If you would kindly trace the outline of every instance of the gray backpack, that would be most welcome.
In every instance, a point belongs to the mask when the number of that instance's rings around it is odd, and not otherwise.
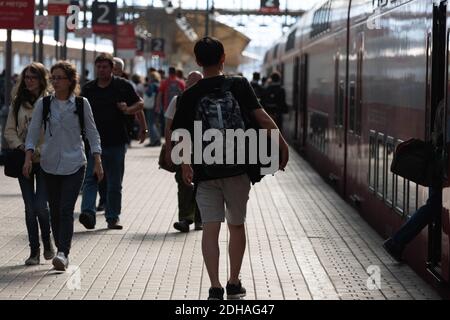
[[[237,154],[239,146],[235,142],[233,150],[227,150],[225,135],[226,129],[232,129],[236,130],[241,129],[245,131],[246,129],[240,106],[238,102],[233,95],[231,89],[233,82],[233,78],[226,78],[222,86],[216,89],[212,92],[199,99],[196,106],[196,121],[202,121],[202,136],[208,129],[218,129],[222,134],[224,143],[223,158],[222,164],[206,164],[203,160],[202,168],[205,174],[212,179],[218,179],[236,176],[245,173],[245,165],[241,165],[237,164]],[[227,153],[233,152],[234,160],[234,164],[226,164],[226,157]],[[202,153],[206,147],[212,143],[208,141],[202,141]]]

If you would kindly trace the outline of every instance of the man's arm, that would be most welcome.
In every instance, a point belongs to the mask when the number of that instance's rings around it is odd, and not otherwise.
[[[263,109],[259,108],[254,110],[252,114],[255,120],[260,126],[263,129],[267,129],[269,137],[271,134],[271,130],[280,130],[272,119]],[[280,170],[284,170],[288,162],[289,158],[289,150],[288,145],[281,133],[279,135],[279,145],[281,153],[280,166]]]
[[[126,102],[125,104],[122,103],[120,107],[124,114],[131,115],[136,115],[140,113],[143,113],[144,105],[144,103],[142,99],[140,98],[137,102],[130,106],[126,106]]]
[[[139,123],[139,138],[140,144],[144,143],[144,142],[148,136],[148,130],[147,123],[144,112],[142,110],[136,114],[136,118]]]

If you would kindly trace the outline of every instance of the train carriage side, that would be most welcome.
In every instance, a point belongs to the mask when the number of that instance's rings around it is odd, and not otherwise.
[[[348,196],[372,226],[386,237],[392,235],[427,199],[428,189],[394,175],[389,171],[395,148],[401,142],[413,137],[423,140],[429,140],[432,127],[432,115],[437,105],[441,88],[432,82],[440,83],[432,66],[439,58],[431,56],[440,50],[434,39],[433,1],[406,1],[386,2],[386,6],[374,7],[374,2],[370,0],[353,0],[351,10],[349,39],[348,114],[347,147],[347,192]],[[430,241],[428,230],[424,230],[407,248],[405,255],[408,261],[418,272],[427,277],[426,267],[431,255],[441,249],[429,247]]]
[[[344,193],[345,173],[345,114],[344,97],[346,67],[346,25],[348,9],[348,0],[331,1],[327,0],[321,3],[305,17],[305,26],[301,29],[300,77],[301,81],[299,99],[306,107],[302,122],[306,122],[305,144],[304,149],[307,158],[319,173],[333,184],[342,195]]]

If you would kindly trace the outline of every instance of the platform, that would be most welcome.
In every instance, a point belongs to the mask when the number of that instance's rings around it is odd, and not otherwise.
[[[41,259],[41,265],[28,267],[23,264],[29,253],[23,206],[18,181],[0,175],[0,222],[0,299],[122,299],[205,300],[210,283],[201,254],[201,231],[192,231],[186,234],[177,232],[172,226],[177,218],[176,184],[173,175],[157,168],[159,148],[147,148],[134,145],[127,153],[122,215],[123,231],[107,230],[103,215],[97,216],[97,230],[88,231],[76,220],[69,272],[61,273],[52,270],[51,262]],[[247,300],[389,299],[440,299],[436,291],[419,277],[406,265],[398,265],[381,247],[383,239],[313,171],[305,161],[292,151],[291,160],[285,173],[267,177],[251,191],[247,223],[247,248],[242,267],[242,282],[247,290]],[[228,235],[224,224],[220,235],[221,256],[221,282],[226,283],[227,271],[225,267]],[[372,270],[380,270],[380,281],[372,283]],[[78,219],[80,200],[76,207]]]

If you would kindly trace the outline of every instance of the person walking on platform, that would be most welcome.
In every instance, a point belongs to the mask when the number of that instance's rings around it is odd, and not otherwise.
[[[160,122],[161,128],[161,135],[165,135],[165,120],[164,115],[168,108],[170,103],[174,97],[180,95],[185,89],[185,84],[184,80],[178,78],[176,69],[173,67],[169,67],[169,77],[161,83],[158,94],[156,102],[156,107],[155,111],[158,116]]]
[[[429,187],[429,195],[425,205],[421,207],[403,224],[399,230],[386,240],[383,244],[384,249],[398,262],[402,262],[402,256],[406,246],[429,224],[433,222],[436,219],[440,219],[442,212],[442,188],[450,186],[448,181],[443,183],[439,182],[433,187]],[[432,137],[432,142],[436,149],[436,154],[442,154],[444,148],[448,148],[449,147],[444,145],[444,131],[446,127],[445,120],[445,101],[443,100],[437,106]],[[449,136],[450,128],[449,126],[446,140],[449,141]],[[450,169],[450,163],[446,165]],[[444,172],[442,172],[442,176],[444,176]]]
[[[195,230],[202,230],[202,226],[200,214],[199,214],[195,199],[195,191],[193,185],[186,185],[183,181],[181,167],[178,167],[175,176],[178,187],[178,208],[179,212],[178,215],[179,221],[174,223],[174,228],[179,231],[184,232],[189,232],[191,223],[195,223]],[[165,136],[166,144],[166,163],[171,163],[171,138],[172,134],[171,127],[176,110],[177,102],[180,97],[176,96],[172,100],[165,114],[166,122]],[[188,76],[186,87],[188,89],[194,85],[204,77],[199,71],[193,71]]]
[[[25,207],[25,218],[31,252],[29,258],[25,261],[25,265],[38,265],[40,262],[40,253],[39,230],[40,227],[44,250],[43,255],[46,261],[54,258],[55,252],[51,241],[50,220],[50,215],[47,200],[47,192],[42,170],[40,166],[40,150],[42,143],[43,136],[41,136],[37,143],[35,151],[32,158],[32,170],[29,178],[20,175],[18,179]],[[41,97],[47,95],[48,89],[48,74],[46,68],[40,63],[34,62],[24,68],[18,82],[13,90],[12,97],[12,102],[7,119],[5,131],[5,138],[8,145],[11,149],[21,149],[25,155],[25,140],[34,109],[34,103]]]
[[[82,95],[88,99],[91,105],[96,125],[100,134],[102,147],[102,162],[104,167],[106,180],[106,204],[105,217],[109,229],[123,229],[119,219],[122,207],[122,186],[125,164],[126,146],[129,140],[126,127],[126,116],[138,113],[143,110],[143,102],[136,93],[130,83],[126,80],[112,75],[113,64],[113,57],[109,54],[100,54],[95,61],[97,79],[86,84],[82,90]],[[86,229],[94,229],[96,224],[96,210],[95,206],[98,184],[93,172],[94,162],[94,157],[89,157],[87,167],[79,220]]]
[[[281,84],[281,76],[278,72],[274,72],[270,77],[270,83],[262,92],[261,104],[265,110],[272,118],[280,129],[281,130],[283,125],[282,120],[283,113],[287,113],[288,109],[285,96],[285,90]]]
[[[155,112],[156,98],[158,94],[160,82],[160,76],[158,72],[154,71],[150,75],[149,81],[144,93],[144,107],[146,118],[148,122],[147,126],[148,125],[150,140],[149,144],[146,145],[146,147],[156,147],[161,145],[161,138],[159,133],[156,127],[156,116],[157,116]]]
[[[208,300],[222,300],[224,295],[224,290],[219,279],[219,246],[218,241],[221,225],[227,219],[230,236],[229,248],[230,262],[230,275],[226,287],[228,299],[236,299],[246,295],[246,291],[239,278],[246,242],[245,228],[246,210],[250,189],[250,179],[244,166],[232,166],[233,175],[225,166],[220,171],[206,170],[205,164],[193,165],[182,163],[182,180],[188,185],[195,184],[197,188],[196,200],[199,207],[203,225],[202,250],[205,263],[211,283]],[[223,72],[225,53],[223,45],[219,40],[209,37],[205,37],[196,43],[194,49],[196,61],[203,69],[204,78],[181,95],[178,108],[173,121],[172,130],[183,129],[188,131],[194,140],[194,121],[202,119],[201,124],[212,116],[204,110],[216,111],[217,118],[210,118],[214,122],[225,123],[224,116],[229,112],[242,120],[231,119],[226,121],[237,121],[242,124],[243,120],[241,112],[250,115],[261,128],[271,130],[278,130],[277,126],[261,107],[255,94],[248,81],[242,77],[224,77]],[[284,138],[280,135],[279,145],[281,157],[279,167],[283,171],[289,159],[289,150]],[[216,104],[220,96],[225,97],[222,104]],[[240,111],[234,108],[235,102],[239,103]],[[199,143],[201,141],[191,141],[192,145]],[[213,106],[209,101],[216,101]]]
[[[255,72],[254,71],[252,80],[250,83],[258,99],[261,99],[263,91],[262,85],[260,83],[260,78],[261,80],[260,74],[259,72]]]
[[[47,96],[39,100],[34,109],[25,144],[26,156],[23,171],[24,177],[29,178],[33,168],[33,155],[38,145],[38,141],[44,127],[44,140],[41,150],[41,165],[48,193],[53,234],[58,253],[53,260],[53,264],[56,270],[65,271],[69,264],[69,256],[73,234],[73,219],[74,207],[78,197],[85,173],[86,159],[83,140],[84,136],[88,139],[92,155],[95,163],[93,171],[99,181],[103,178],[103,170],[100,156],[102,151],[100,145],[100,137],[96,128],[90,105],[87,99],[75,96],[79,92],[78,85],[78,78],[75,66],[66,61],[60,61],[51,67],[51,79],[55,93],[51,96]]]

